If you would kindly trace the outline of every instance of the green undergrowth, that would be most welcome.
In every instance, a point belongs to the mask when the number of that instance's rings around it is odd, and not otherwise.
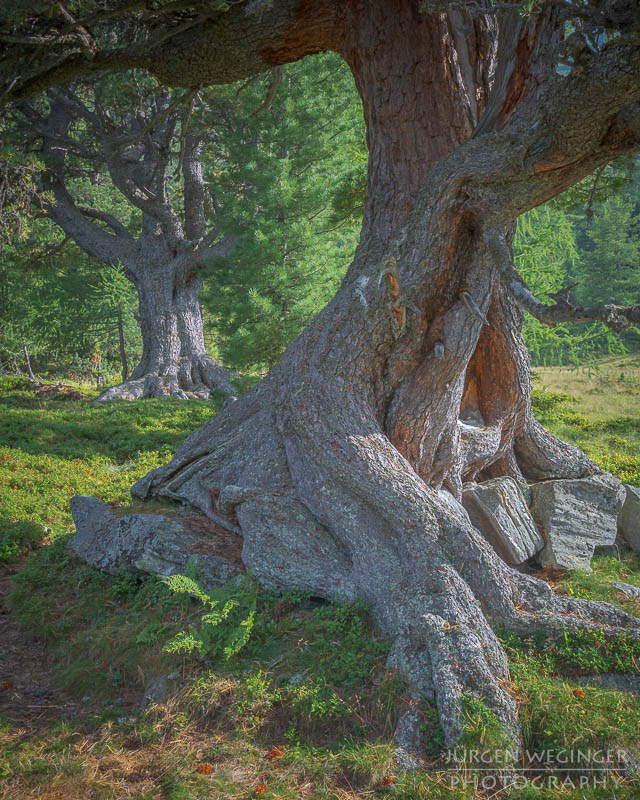
[[[539,652],[536,647],[526,648],[512,636],[504,642],[510,661],[511,672],[517,692],[520,719],[527,749],[537,752],[558,751],[563,749],[584,750],[605,750],[624,751],[629,762],[637,762],[640,757],[640,732],[637,727],[640,716],[640,698],[623,692],[588,685],[557,676],[554,656]],[[575,648],[582,647],[582,642],[574,637],[572,641]]]
[[[134,403],[113,403],[105,407],[94,404],[90,399],[80,401],[40,399],[30,388],[14,389],[16,378],[0,378],[0,564],[14,561],[46,537],[53,538],[69,531],[72,524],[68,501],[73,494],[95,495],[106,501],[127,502],[131,484],[151,469],[167,461],[186,436],[209,419],[217,406],[208,401],[145,400]]]
[[[241,676],[246,708],[258,708],[266,692],[274,692],[271,702],[283,692],[282,681],[301,706],[326,703],[328,716],[343,717],[344,708],[333,689],[348,689],[381,678],[388,645],[370,631],[365,607],[359,604],[326,605],[301,594],[278,594],[261,590],[250,578],[232,581],[207,595],[192,578],[176,577],[163,581],[152,577],[142,578],[122,573],[114,577],[99,572],[84,564],[65,548],[66,539],[59,539],[33,556],[15,579],[10,605],[22,625],[47,641],[58,655],[63,683],[80,691],[91,690],[100,700],[113,698],[123,683],[141,687],[154,674],[187,662],[177,654],[186,651],[194,668],[208,670],[215,662],[220,676]],[[253,665],[250,678],[245,678],[248,660]],[[184,644],[188,636],[203,646]]]
[[[505,762],[521,776],[524,762],[513,757],[498,720],[474,694],[464,698],[465,729],[454,761],[444,748],[436,709],[425,701],[420,707],[422,738],[429,767],[420,773],[402,772],[392,765],[392,731],[407,702],[403,682],[384,666],[389,645],[370,628],[366,607],[358,603],[327,604],[300,593],[280,594],[259,589],[248,576],[207,594],[197,583],[197,575],[168,582],[126,575],[108,576],[89,568],[66,550],[63,537],[34,554],[16,578],[10,605],[22,625],[47,641],[59,664],[55,678],[93,710],[90,719],[70,719],[24,742],[10,739],[6,728],[6,753],[0,767],[0,785],[20,785],[23,797],[48,797],[45,788],[54,775],[72,798],[80,781],[87,796],[117,798],[129,759],[152,760],[158,776],[149,779],[152,790],[130,796],[139,798],[254,797],[266,785],[265,798],[341,798],[353,796],[385,797],[392,784],[394,795],[412,800],[435,797],[463,800],[484,796],[472,788],[489,774],[503,775]],[[539,772],[567,776],[552,760],[565,749],[615,749],[629,759],[640,758],[640,698],[579,683],[580,672],[630,671],[638,655],[636,642],[568,632],[558,640],[504,636],[527,750],[545,753],[545,762],[526,774],[529,781]],[[517,800],[537,797],[597,800],[611,796],[583,784],[579,790],[513,788],[498,795]],[[640,580],[637,562],[628,557],[617,570],[607,558],[596,559],[594,573],[603,585],[622,572],[629,580]],[[141,713],[137,708],[145,686],[158,675],[170,678],[167,699]],[[206,615],[216,611],[203,647],[188,648],[182,655],[171,644],[185,630],[200,639]],[[616,786],[616,798],[635,798],[640,787],[625,780]],[[96,780],[85,780],[105,761],[112,765],[113,779]],[[473,753],[491,754],[481,764]],[[113,759],[124,761],[116,770]]]
[[[613,585],[613,581],[621,581],[633,585],[640,586],[640,554],[633,552],[622,552],[620,557],[612,556],[597,556],[592,561],[592,572],[588,573],[581,570],[569,570],[560,576],[560,588],[566,594],[574,597],[615,603],[631,613],[640,616],[640,600],[629,598]]]
[[[577,675],[596,675],[606,673],[637,674],[640,663],[640,642],[631,636],[621,635],[607,638],[601,630],[576,631],[567,629],[555,640],[535,638],[525,641],[513,634],[504,637],[503,643],[515,652],[529,654],[537,659],[539,667],[549,674],[559,674],[573,677]]]
[[[233,796],[241,782],[251,787],[257,769],[274,775],[272,790],[291,781],[308,783],[311,773],[335,786],[382,780],[391,758],[390,740],[402,702],[403,682],[384,667],[389,645],[372,631],[365,606],[355,603],[329,605],[298,593],[281,594],[260,590],[250,577],[207,594],[190,579],[168,583],[152,578],[140,579],[124,574],[109,576],[91,569],[66,550],[63,537],[35,553],[16,577],[9,605],[22,625],[49,643],[59,665],[56,680],[101,713],[88,722],[70,721],[71,729],[91,738],[104,737],[105,725],[112,727],[108,748],[112,753],[134,738],[138,750],[155,749],[162,738],[179,741],[170,767],[181,797],[210,797],[215,785],[221,796]],[[55,766],[50,744],[12,744],[0,772],[0,794],[3,780],[42,791]],[[166,703],[131,719],[121,706],[140,701],[145,685],[158,676],[169,676],[170,693]],[[171,644],[185,629],[198,638],[208,621],[207,648],[187,648],[188,656],[181,658]],[[208,763],[228,758],[229,769],[217,769],[215,779],[203,780],[197,769],[199,760]],[[216,744],[197,757],[195,746],[211,740]],[[70,783],[76,772],[90,769],[87,764],[62,773]],[[276,747],[273,763],[264,756]],[[59,737],[55,726],[45,739]],[[114,786],[104,796],[119,797]],[[295,796],[290,786],[288,793],[267,797]],[[218,609],[216,620],[204,619]],[[149,797],[175,796],[152,793]]]
[[[539,421],[559,438],[576,445],[605,470],[610,472],[626,484],[640,485],[640,416],[620,416],[604,419],[591,419],[573,409],[578,399],[566,393],[549,391],[542,388],[535,388],[532,393],[532,403],[535,414]]]

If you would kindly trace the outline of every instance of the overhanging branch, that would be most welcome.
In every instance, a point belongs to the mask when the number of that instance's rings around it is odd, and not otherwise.
[[[118,235],[130,241],[134,241],[134,237],[130,233],[123,224],[112,215],[91,207],[78,206],[80,212],[85,216],[105,223]]]
[[[555,305],[547,305],[535,297],[515,267],[510,249],[504,235],[495,229],[485,229],[482,235],[494,262],[512,294],[520,306],[541,322],[550,326],[565,322],[573,323],[595,321],[600,321],[617,333],[622,333],[630,326],[640,324],[640,305],[630,306],[622,306],[614,304],[604,304],[588,307],[584,307],[574,304],[569,298],[570,291],[576,284],[568,286],[551,296],[556,300]]]
[[[227,84],[259,74],[282,64],[300,59],[309,53],[332,49],[339,50],[345,34],[342,10],[344,4],[334,0],[316,0],[307,6],[298,0],[241,0],[220,4],[192,1],[163,4],[114,1],[104,13],[72,16],[73,22],[60,9],[51,16],[34,12],[24,23],[8,22],[0,26],[0,36],[11,39],[0,56],[0,105],[25,100],[52,86],[66,84],[78,77],[99,71],[122,71],[135,68],[150,70],[164,83],[191,88],[213,84]],[[109,43],[109,47],[97,49],[95,41]],[[41,56],[36,61],[33,57],[34,51]],[[121,46],[110,46],[115,42],[121,42]]]

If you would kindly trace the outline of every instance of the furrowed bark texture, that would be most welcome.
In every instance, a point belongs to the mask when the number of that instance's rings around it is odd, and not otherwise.
[[[136,285],[139,297],[139,322],[143,344],[142,358],[128,378],[121,384],[106,390],[98,399],[99,403],[117,399],[134,400],[144,397],[158,397],[171,396],[183,399],[194,396],[206,399],[214,388],[229,394],[234,393],[229,380],[231,373],[207,354],[204,340],[203,325],[198,296],[202,283],[192,275],[187,277],[165,265],[154,263],[144,270],[144,261],[137,262]]]
[[[554,595],[548,585],[506,566],[472,526],[458,504],[463,480],[509,475],[520,482],[587,476],[598,469],[582,452],[547,433],[531,415],[529,359],[520,333],[522,318],[510,276],[510,238],[516,216],[557,194],[610,159],[638,146],[637,102],[640,97],[640,53],[623,35],[564,78],[557,74],[554,61],[565,24],[549,7],[529,19],[505,13],[500,19],[419,13],[418,3],[374,0],[323,6],[317,18],[312,4],[276,6],[290,20],[260,53],[278,64],[319,48],[339,50],[352,68],[364,105],[370,153],[368,202],[359,249],[337,295],[294,343],[264,381],[187,439],[170,463],[145,476],[132,490],[139,497],[162,496],[189,502],[211,516],[229,515],[242,531],[244,562],[265,586],[303,589],[328,598],[363,597],[371,604],[376,621],[393,642],[390,661],[407,675],[416,694],[434,694],[448,745],[461,734],[461,704],[465,692],[483,697],[516,741],[520,734],[505,655],[493,631],[498,627],[520,633],[604,626],[610,636],[625,629],[640,635],[640,622],[613,606]],[[206,47],[192,57],[207,63],[202,79],[226,72],[216,64],[225,48],[221,44],[208,62]]]

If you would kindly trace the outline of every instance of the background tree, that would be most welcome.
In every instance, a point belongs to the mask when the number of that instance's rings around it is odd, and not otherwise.
[[[10,242],[16,239],[23,240],[27,237],[26,217],[33,201],[37,196],[37,190],[35,177],[39,172],[41,166],[36,159],[27,157],[21,159],[13,148],[6,148],[0,155],[0,243]],[[0,126],[0,133],[3,133],[4,126]]]
[[[369,152],[367,201],[359,247],[337,294],[289,348],[265,379],[186,440],[169,464],[150,473],[133,487],[137,497],[166,496],[189,502],[206,513],[234,515],[243,537],[243,560],[265,586],[303,589],[329,598],[363,596],[392,645],[390,660],[406,675],[415,694],[435,694],[446,745],[461,736],[464,693],[480,696],[494,711],[515,743],[520,741],[515,701],[510,693],[507,659],[493,629],[558,636],[566,627],[640,635],[640,621],[612,606],[553,594],[549,585],[504,564],[456,505],[463,481],[507,475],[520,482],[588,476],[598,469],[580,450],[555,438],[536,421],[531,409],[529,361],[521,334],[522,307],[544,323],[600,319],[616,329],[640,320],[640,308],[607,304],[583,309],[562,290],[548,306],[533,295],[515,268],[510,243],[514,220],[616,158],[640,148],[640,9],[635,2],[540,3],[526,16],[520,7],[479,8],[477,2],[357,2],[276,0],[233,4],[218,12],[198,6],[171,19],[159,8],[136,10],[117,45],[103,34],[114,7],[95,20],[88,14],[64,25],[32,15],[7,27],[35,61],[9,85],[7,97],[21,98],[48,83],[98,68],[147,67],[162,79],[191,87],[242,79],[313,53],[334,49],[349,63],[362,99]],[[45,30],[52,39],[51,55],[34,57]],[[482,423],[477,428],[460,424],[470,413]],[[65,29],[73,42],[65,53],[61,38]]]
[[[291,341],[334,294],[354,253],[360,221],[352,206],[335,208],[338,202],[345,206],[343,184],[354,171],[354,159],[363,166],[367,162],[362,115],[352,76],[337,56],[328,54],[317,59],[286,67],[274,78],[243,88],[227,105],[224,121],[217,124],[214,146],[208,150],[205,174],[215,195],[221,232],[238,242],[231,255],[211,261],[206,273],[205,303],[215,320],[224,363],[244,371],[274,367]]]
[[[134,78],[117,89],[109,82],[50,94],[46,103],[21,105],[18,120],[25,123],[31,136],[42,140],[41,150],[46,169],[41,174],[42,187],[51,199],[41,204],[42,210],[89,255],[114,268],[121,268],[137,288],[143,349],[141,358],[127,382],[107,390],[99,399],[134,399],[145,396],[207,397],[212,388],[231,394],[230,373],[206,353],[198,294],[202,284],[197,272],[206,257],[227,251],[233,243],[228,239],[220,242],[216,228],[208,225],[206,209],[207,195],[202,176],[201,153],[203,134],[181,128],[180,92],[176,97],[148,81],[140,85]],[[99,206],[104,204],[85,205],[87,184],[77,178],[88,173],[95,175],[96,184],[109,180],[125,202],[125,220]],[[178,197],[171,183],[176,173],[181,176],[182,197]]]
[[[117,269],[91,259],[66,237],[60,235],[60,230],[47,219],[34,220],[31,216],[25,222],[29,227],[29,241],[3,245],[0,267],[0,359],[8,372],[26,369],[24,346],[29,354],[33,370],[37,373],[87,371],[90,357],[98,341],[106,369],[123,360],[119,324],[121,319],[125,360],[130,362],[141,355],[140,334],[136,318],[138,299],[134,287]]]
[[[637,304],[640,300],[640,212],[630,196],[615,196],[596,209],[592,219],[584,229],[585,247],[581,263],[574,275],[582,282],[576,293],[585,305],[601,299],[611,302],[614,297],[629,305]]]
[[[565,286],[582,276],[581,251],[579,250],[574,219],[560,204],[551,202],[537,208],[518,218],[514,246],[514,263],[536,297],[541,297],[548,301]],[[599,321],[586,325],[563,323],[550,327],[527,313],[523,325],[523,337],[534,364],[545,365],[582,364],[603,352],[626,352],[619,335]],[[565,199],[573,204],[577,198]]]
[[[576,220],[577,240],[581,255],[580,262],[572,274],[579,285],[576,289],[576,297],[584,304],[596,303],[599,299],[612,301],[614,297],[623,303],[631,305],[640,303],[640,183],[636,169],[634,179],[615,195],[602,198],[589,217]],[[640,344],[640,331],[636,328],[631,328],[623,333],[622,338],[626,346],[636,350]]]

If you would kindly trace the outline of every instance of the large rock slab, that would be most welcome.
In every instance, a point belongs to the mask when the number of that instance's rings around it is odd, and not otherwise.
[[[640,488],[628,485],[624,485],[625,495],[625,500],[618,516],[618,531],[623,543],[627,545],[636,552],[640,552]]]
[[[578,568],[591,571],[590,564],[595,548],[614,545],[617,534],[617,517],[625,496],[621,482],[608,473],[601,473],[586,478],[555,480],[534,484],[532,488],[532,513],[543,529],[546,543],[538,558],[543,565],[548,565],[558,569]]]
[[[217,526],[201,515],[178,510],[174,516],[152,513],[122,513],[96,498],[78,495],[73,497],[70,504],[76,532],[69,542],[68,548],[92,566],[112,574],[122,571],[149,573],[163,577],[184,572],[190,559],[195,562],[199,582],[209,591],[244,571],[240,559],[242,538]]]
[[[530,513],[523,494],[515,480],[508,477],[501,477],[478,484],[468,484],[463,488],[462,503],[473,525],[483,534],[503,560],[512,565],[518,565],[524,563],[544,547],[545,542]]]

